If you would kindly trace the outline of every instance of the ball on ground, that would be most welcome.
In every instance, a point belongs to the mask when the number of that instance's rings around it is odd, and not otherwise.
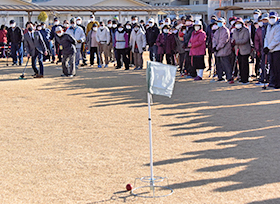
[[[126,190],[129,191],[131,191],[133,188],[131,184],[127,184],[126,186]]]

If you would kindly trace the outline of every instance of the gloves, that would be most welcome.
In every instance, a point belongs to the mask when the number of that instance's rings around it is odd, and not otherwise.
[[[263,50],[265,54],[268,54],[269,52],[269,48],[267,47],[266,46]]]
[[[213,49],[214,52],[218,52],[218,51],[215,46]]]

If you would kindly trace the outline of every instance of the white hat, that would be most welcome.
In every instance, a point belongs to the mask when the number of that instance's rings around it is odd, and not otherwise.
[[[202,26],[202,22],[200,20],[196,20],[194,24],[195,25],[193,26],[198,25]]]
[[[57,26],[55,29],[55,32],[62,31],[63,30],[61,26]]]
[[[151,18],[147,21],[149,22],[153,22],[154,24],[154,20],[155,19]]]

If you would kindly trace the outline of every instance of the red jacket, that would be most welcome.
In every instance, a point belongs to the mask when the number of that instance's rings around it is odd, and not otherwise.
[[[189,44],[191,44],[190,54],[188,55],[193,56],[205,55],[206,53],[206,33],[201,29],[197,31],[195,31],[193,32],[189,42]]]
[[[0,30],[0,43],[4,43],[7,44],[7,30]]]

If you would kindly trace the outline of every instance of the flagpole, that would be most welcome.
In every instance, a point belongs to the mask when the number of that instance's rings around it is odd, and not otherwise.
[[[150,182],[150,189],[154,191],[154,185],[153,168],[153,157],[152,140],[152,132],[151,115],[151,95],[148,91],[147,95],[148,99],[148,105],[149,119],[148,117],[149,123],[149,134],[150,150],[150,171],[151,175]]]

